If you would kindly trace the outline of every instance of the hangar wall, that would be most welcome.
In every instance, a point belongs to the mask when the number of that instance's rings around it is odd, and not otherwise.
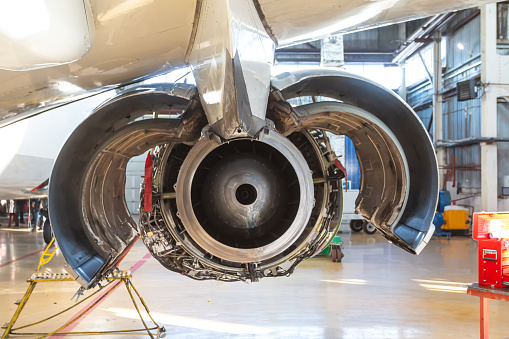
[[[442,85],[437,94],[441,106],[442,135],[438,143],[439,161],[441,176],[441,188],[448,188],[458,200],[458,204],[473,206],[475,210],[479,211],[486,207],[482,195],[483,180],[486,190],[486,175],[483,179],[482,170],[489,171],[490,167],[483,167],[482,149],[486,146],[482,138],[490,137],[509,138],[508,98],[502,95],[492,100],[498,100],[496,118],[492,117],[483,119],[483,105],[487,103],[486,93],[492,94],[501,89],[504,84],[482,79],[487,63],[492,69],[496,63],[497,70],[493,73],[498,73],[504,79],[504,74],[509,74],[509,62],[500,62],[509,58],[506,54],[508,44],[503,37],[507,35],[507,11],[508,3],[492,5],[491,12],[483,8],[484,12],[477,9],[467,10],[459,13],[441,29],[441,68]],[[433,119],[433,97],[435,90],[433,86],[433,78],[437,72],[433,68],[434,62],[433,43],[422,45],[418,52],[405,60],[407,100],[419,116],[437,145],[437,141],[433,134],[435,123]],[[493,209],[493,203],[489,209],[507,210],[509,206],[509,189],[502,188],[509,185],[509,164],[507,158],[509,147],[507,142],[500,141],[495,143],[498,165],[495,169],[498,206]],[[467,80],[473,80],[475,84],[475,96],[471,99],[463,101],[457,99],[457,84]],[[497,25],[497,36],[490,37],[497,40],[497,50],[485,42],[492,32],[481,26]],[[498,25],[486,19],[483,25],[482,15],[498,19]],[[488,125],[496,126],[497,135],[489,135]],[[450,147],[441,147],[441,140],[447,141]],[[485,109],[488,115],[494,109]],[[483,63],[482,58],[490,61]]]
[[[457,140],[481,136],[480,122],[481,108],[480,93],[473,99],[461,102],[457,100],[455,89],[458,82],[470,79],[480,79],[481,70],[480,53],[480,23],[479,10],[474,10],[478,14],[472,19],[468,20],[473,11],[466,11],[450,24],[460,26],[454,31],[442,38],[445,42],[442,46],[443,55],[442,62],[443,95],[442,100],[443,120],[443,140]],[[456,186],[460,193],[471,194],[481,194],[480,164],[481,160],[480,149],[478,144],[455,147]],[[409,86],[407,99],[431,134],[433,134],[434,126],[432,119],[433,110],[432,103],[433,89],[431,81],[426,77],[426,73],[421,71],[421,77],[425,79]],[[433,46],[430,44],[422,49],[421,54],[429,68],[429,72],[433,74]],[[445,163],[439,165],[447,172],[452,170],[453,156],[453,149],[448,147],[445,151]],[[416,55],[407,60],[407,69],[410,67],[423,70],[423,66],[417,65],[423,61]],[[458,48],[458,42],[466,47],[462,50]]]

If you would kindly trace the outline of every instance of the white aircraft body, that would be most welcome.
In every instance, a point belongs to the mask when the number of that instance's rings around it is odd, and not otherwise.
[[[54,162],[66,140],[77,126],[100,104],[115,94],[110,91],[97,95],[91,96],[48,111],[43,114],[36,115],[5,126],[0,131],[0,142],[2,146],[2,161],[0,161],[0,198],[5,199],[24,199],[37,196],[47,196],[47,181],[50,175]]]
[[[71,271],[85,288],[93,286],[119,263],[139,234],[154,257],[165,267],[198,280],[255,281],[263,277],[288,276],[301,261],[315,254],[329,241],[341,218],[341,175],[326,133],[345,134],[354,140],[363,176],[355,209],[391,242],[413,254],[421,252],[434,231],[431,222],[437,204],[438,172],[434,151],[427,134],[414,112],[395,94],[370,81],[344,72],[329,70],[298,71],[270,78],[275,48],[336,33],[343,33],[485,4],[491,1],[327,0],[21,0],[0,2],[0,140],[13,148],[0,165],[1,198],[13,198],[46,180],[52,167],[49,189],[50,217],[56,238]],[[69,135],[70,129],[89,112],[66,112],[61,106],[82,98],[190,65],[197,86],[182,83],[133,86],[101,104]],[[125,168],[130,158],[152,149],[145,175],[140,226],[131,218],[124,200]],[[295,107],[289,103],[295,97],[327,98],[329,100]],[[22,135],[33,124],[37,125],[41,135]],[[50,146],[43,150],[30,147],[43,138]],[[138,119],[151,114],[154,119]],[[157,118],[169,113],[172,118]]]

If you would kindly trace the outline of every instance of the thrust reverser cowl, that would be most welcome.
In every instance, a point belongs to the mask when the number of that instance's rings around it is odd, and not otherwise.
[[[426,245],[435,230],[432,221],[438,197],[438,168],[435,153],[429,136],[420,120],[410,107],[396,94],[369,80],[349,73],[329,70],[313,70],[282,74],[272,79],[272,85],[279,90],[285,101],[295,97],[318,96],[331,99],[337,102],[322,102],[296,107],[290,116],[280,111],[269,114],[268,118],[274,120],[279,131],[285,135],[302,129],[321,128],[335,133],[349,136],[354,143],[359,160],[361,175],[361,182],[359,195],[356,201],[356,209],[362,216],[380,230],[387,239],[410,253],[419,254]]]

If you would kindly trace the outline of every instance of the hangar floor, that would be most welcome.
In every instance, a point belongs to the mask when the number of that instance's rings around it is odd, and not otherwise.
[[[123,262],[121,268],[135,267],[133,283],[148,304],[155,319],[166,327],[169,338],[439,338],[479,338],[479,299],[466,294],[458,284],[476,281],[476,243],[469,238],[433,239],[421,255],[415,257],[387,243],[380,235],[352,234],[346,231],[341,235],[346,246],[343,263],[332,263],[328,257],[318,257],[303,263],[290,278],[266,279],[254,284],[207,282],[197,282],[165,270],[155,259],[151,258],[142,243],[138,242]],[[24,229],[7,229],[3,226],[0,230],[0,292],[1,297],[0,320],[2,324],[9,321],[15,309],[14,302],[21,298],[27,287],[25,281],[36,269],[40,253],[44,246],[41,231],[31,235]],[[111,294],[75,326],[72,330],[106,330],[141,327],[126,291],[122,286]],[[42,283],[36,289],[17,325],[35,321],[72,303],[70,299],[79,286],[75,282]],[[490,338],[509,338],[509,304],[498,301],[490,301]],[[61,272],[63,261],[61,257],[55,257],[47,266],[54,272]],[[40,330],[51,330],[74,315],[74,311],[57,321],[41,327]]]

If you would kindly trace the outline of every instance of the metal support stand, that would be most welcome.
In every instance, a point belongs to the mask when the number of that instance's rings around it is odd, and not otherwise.
[[[150,314],[148,307],[138,292],[133,285],[131,280],[132,276],[130,271],[118,271],[104,279],[107,283],[106,287],[113,285],[92,304],[75,317],[54,331],[47,333],[38,333],[14,332],[22,329],[39,324],[56,317],[70,310],[91,298],[104,289],[99,289],[87,297],[62,311],[44,319],[31,324],[25,325],[17,328],[13,328],[21,313],[28,301],[38,283],[70,281],[75,281],[69,274],[49,274],[45,273],[41,274],[33,274],[31,278],[27,280],[29,285],[25,294],[22,299],[17,302],[18,306],[10,322],[1,327],[5,330],[1,339],[16,335],[27,335],[38,336],[37,338],[45,338],[57,334],[95,335],[114,334],[126,334],[146,331],[151,338],[163,338],[165,335],[165,328],[156,323]],[[82,332],[59,332],[76,321],[89,311],[117,287],[120,283],[124,284],[128,292],[130,297],[144,327],[141,329],[106,331]],[[132,290],[136,294],[148,315],[155,326],[149,328],[142,316],[133,295]]]
[[[477,282],[472,284],[466,285],[467,289],[467,294],[474,296],[480,297],[480,339],[489,339],[489,299],[498,300],[509,302],[509,288],[502,288],[479,285]]]

